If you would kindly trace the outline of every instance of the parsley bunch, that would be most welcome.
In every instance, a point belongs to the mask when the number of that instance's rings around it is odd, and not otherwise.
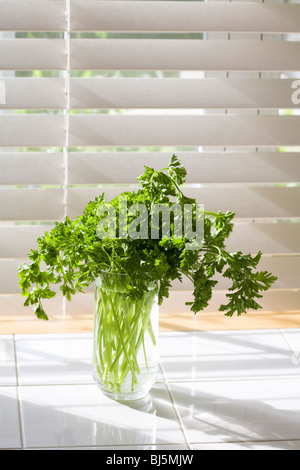
[[[262,297],[262,292],[268,290],[277,278],[267,271],[258,271],[257,268],[262,255],[261,251],[254,256],[240,252],[230,253],[226,250],[225,242],[233,230],[234,212],[203,212],[204,222],[204,232],[203,243],[197,249],[191,250],[186,249],[186,237],[176,238],[172,236],[174,231],[174,219],[172,224],[170,237],[164,237],[161,232],[158,239],[132,239],[130,236],[98,239],[97,228],[104,217],[99,208],[107,203],[103,193],[87,205],[82,215],[72,221],[68,216],[38,240],[38,248],[30,251],[29,255],[30,263],[19,267],[20,288],[25,300],[24,306],[32,305],[38,318],[49,320],[43,306],[43,300],[55,297],[56,293],[52,288],[57,285],[64,296],[70,301],[75,293],[82,292],[100,276],[102,271],[127,274],[128,283],[125,294],[128,298],[142,298],[150,282],[159,282],[159,305],[169,296],[169,291],[173,281],[187,277],[194,286],[194,301],[187,303],[195,314],[207,307],[217,284],[215,277],[218,272],[231,281],[231,286],[227,295],[228,303],[219,308],[226,316],[241,315],[251,309],[257,310],[262,307],[256,301]],[[185,196],[181,188],[186,178],[186,170],[180,163],[177,157],[173,154],[168,166],[159,171],[146,166],[143,175],[137,178],[141,186],[140,190],[123,193],[110,201],[117,214],[117,235],[119,235],[120,198],[126,196],[129,206],[142,203],[150,211],[153,204],[165,204],[170,207],[174,202],[182,207],[187,204],[196,209],[196,200]],[[129,214],[127,222],[128,227],[134,218]],[[149,232],[151,228],[149,220]]]

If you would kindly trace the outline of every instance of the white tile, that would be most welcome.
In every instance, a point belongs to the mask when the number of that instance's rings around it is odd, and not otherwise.
[[[283,336],[292,350],[292,355],[291,355],[293,363],[297,364],[298,362],[300,365],[300,329],[283,329],[282,332]]]
[[[181,444],[185,444],[184,437],[176,417],[174,409],[164,385],[162,384],[154,387],[148,400],[143,400],[133,403],[129,407],[106,398],[95,385],[45,386],[28,386],[20,388],[22,418],[24,425],[25,443],[26,447],[41,448],[50,447],[126,445]],[[148,408],[149,412],[141,411]]]
[[[282,338],[280,330],[273,330],[247,330],[205,331],[169,332],[160,334],[160,356],[168,356],[170,353],[179,356],[183,354],[187,355],[198,354],[213,354],[217,352],[221,354],[225,352],[230,353],[280,353],[288,348]]]
[[[15,449],[21,447],[21,442],[19,425],[18,404],[17,393],[16,388],[12,387],[0,387],[0,449]]]
[[[166,450],[170,451],[181,450],[185,450],[185,451],[189,450],[188,446],[186,445],[162,445],[156,444],[158,445],[146,446],[118,446],[102,447],[97,449],[106,450],[112,450],[110,451],[119,450],[137,450],[135,451],[144,450],[155,450],[159,451]]]
[[[44,448],[44,450],[94,450],[118,451],[125,450],[125,451],[136,450],[134,451],[155,450],[160,451],[165,450],[172,451],[179,450],[188,451],[189,449],[187,445],[156,445],[134,446],[117,446],[113,445],[111,446],[102,447],[97,446],[93,447],[70,447],[64,448],[66,447],[50,448]],[[30,448],[29,450],[43,450],[42,448]]]
[[[53,335],[16,335],[16,347],[19,385],[60,384],[83,383],[93,383],[92,370],[92,361],[93,345],[92,334],[57,334]]]
[[[291,360],[291,350],[279,330],[241,330],[236,331],[185,332],[177,333],[165,333],[160,336],[160,359],[165,376],[168,381],[203,380],[223,380],[248,379],[286,377],[300,376],[300,364]]]
[[[12,386],[17,385],[16,370],[15,362],[14,347],[13,336],[9,335],[1,335],[0,338],[0,386],[5,385],[10,385]]]
[[[175,383],[169,385],[174,401],[183,423],[188,441],[194,443],[249,441],[300,440],[300,379],[270,380],[230,381]]]
[[[229,443],[213,444],[194,444],[191,446],[192,450],[201,450],[199,451],[207,450],[211,451],[213,450],[226,451],[239,450],[256,451],[263,450],[267,451],[276,450],[300,450],[300,441],[275,441],[271,442],[264,442],[260,443],[254,442]]]
[[[158,366],[156,382],[158,383],[160,382],[164,382],[164,377],[161,362],[160,364],[160,360]]]

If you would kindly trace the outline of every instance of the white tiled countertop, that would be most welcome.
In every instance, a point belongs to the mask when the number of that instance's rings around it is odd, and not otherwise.
[[[114,402],[102,394],[92,379],[92,334],[21,335],[11,336],[0,336],[0,449],[94,449],[221,450],[300,450],[300,329],[295,329],[281,330],[262,330],[160,333],[160,371],[157,382],[148,398],[130,405]]]

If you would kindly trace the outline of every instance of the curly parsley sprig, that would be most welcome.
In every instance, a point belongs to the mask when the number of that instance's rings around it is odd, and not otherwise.
[[[157,239],[132,239],[128,236],[124,238],[106,239],[99,239],[97,235],[97,227],[101,219],[98,208],[107,202],[103,193],[87,205],[82,215],[73,221],[67,217],[37,241],[39,247],[28,254],[30,262],[19,267],[20,288],[25,300],[24,306],[33,306],[36,316],[41,319],[49,320],[43,306],[43,301],[55,297],[57,289],[53,290],[56,285],[69,301],[76,292],[82,292],[97,279],[102,271],[115,272],[127,274],[129,279],[126,294],[129,298],[142,296],[150,282],[159,281],[159,305],[168,297],[173,281],[187,277],[194,285],[194,301],[187,303],[195,314],[208,306],[217,283],[216,275],[221,275],[232,282],[227,295],[228,303],[219,308],[226,316],[241,315],[251,309],[257,310],[262,307],[256,301],[262,297],[262,293],[270,288],[277,278],[267,271],[258,271],[257,267],[261,258],[261,252],[254,256],[239,252],[230,254],[226,249],[225,243],[233,229],[233,221],[235,214],[231,212],[222,213],[204,212],[204,233],[203,242],[198,249],[186,250],[186,237],[179,239],[172,236],[165,238],[161,236]],[[110,202],[115,208],[118,217],[120,197],[127,196],[129,206],[135,204],[144,204],[150,212],[153,204],[167,204],[170,208],[174,201],[183,208],[186,203],[196,208],[196,200],[186,197],[181,188],[186,178],[186,170],[179,161],[177,156],[173,155],[168,166],[160,171],[145,166],[145,172],[138,179],[141,187],[138,191],[124,192]]]

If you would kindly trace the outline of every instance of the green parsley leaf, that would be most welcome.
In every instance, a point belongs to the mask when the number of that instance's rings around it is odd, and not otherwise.
[[[36,316],[44,320],[48,319],[42,304],[43,300],[53,298],[56,294],[52,287],[58,285],[61,293],[69,300],[78,292],[82,292],[97,279],[102,271],[127,274],[129,280],[126,294],[128,298],[142,297],[150,282],[159,282],[158,300],[160,305],[168,297],[173,281],[181,281],[185,277],[189,279],[194,287],[194,301],[187,303],[195,314],[208,306],[217,283],[216,275],[222,275],[232,283],[227,295],[228,303],[219,308],[226,316],[240,315],[250,310],[257,310],[261,308],[257,301],[273,284],[277,278],[267,271],[258,271],[258,266],[262,255],[260,251],[256,256],[240,253],[231,253],[226,250],[226,241],[232,232],[235,213],[229,211],[225,213],[203,212],[204,232],[203,244],[194,245],[198,248],[193,250],[186,249],[186,237],[175,237],[175,218],[173,219],[169,236],[165,237],[160,229],[158,239],[131,238],[126,230],[126,236],[113,238],[99,239],[97,235],[97,226],[104,217],[99,215],[99,210],[106,202],[105,195],[101,194],[92,201],[88,203],[83,213],[74,220],[67,217],[37,240],[38,248],[30,251],[28,256],[30,263],[19,266],[19,283],[25,306],[33,306]],[[116,212],[116,231],[119,236],[121,229],[119,222],[121,197],[127,197],[128,205],[143,204],[150,214],[153,204],[165,204],[170,208],[175,200],[183,210],[185,203],[193,206],[193,224],[197,221],[196,201],[184,195],[181,187],[186,180],[187,173],[177,156],[173,155],[168,166],[159,171],[146,166],[143,175],[137,178],[141,186],[138,191],[125,192],[110,201]],[[151,232],[151,218],[147,222],[149,235]],[[129,217],[126,229],[134,219]]]

